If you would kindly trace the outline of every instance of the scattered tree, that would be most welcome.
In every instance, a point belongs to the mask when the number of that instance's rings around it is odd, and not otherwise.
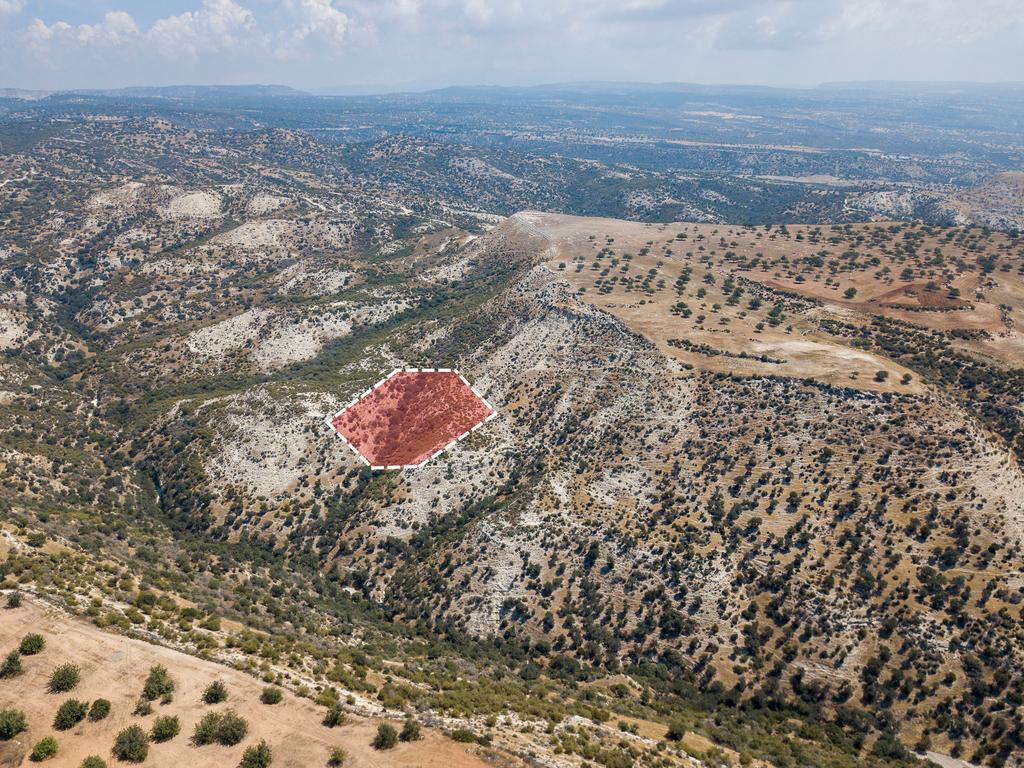
[[[71,729],[85,718],[88,711],[88,703],[74,699],[68,699],[61,704],[58,709],[54,719],[53,726],[57,731],[62,731]]]
[[[386,723],[378,726],[377,733],[371,745],[378,750],[384,750],[393,748],[398,743],[398,734],[394,727]]]
[[[66,663],[57,667],[51,675],[48,684],[48,690],[52,693],[59,693],[71,691],[79,684],[81,675],[80,668],[76,665],[70,663]]]
[[[14,709],[2,709],[0,712],[0,740],[9,740],[27,728],[26,718],[24,712]]]
[[[272,762],[272,751],[265,741],[260,741],[258,744],[252,745],[247,748],[244,753],[238,768],[268,768]]]
[[[208,685],[204,691],[202,696],[203,700],[206,704],[216,704],[227,700],[228,694],[226,687],[223,682],[219,680],[215,680]]]
[[[112,752],[115,757],[121,761],[138,763],[144,761],[148,755],[149,746],[146,734],[140,726],[132,725],[118,733]]]
[[[55,739],[48,735],[36,743],[33,748],[30,755],[30,759],[35,762],[41,762],[53,758],[58,752],[58,745]]]
[[[154,719],[150,737],[153,742],[161,743],[169,740],[177,736],[180,731],[180,723],[177,716],[161,716]]]

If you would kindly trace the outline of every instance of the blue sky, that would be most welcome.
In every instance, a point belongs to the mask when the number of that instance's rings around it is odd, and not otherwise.
[[[530,84],[574,80],[675,81],[809,86],[827,80],[870,79],[1024,81],[1024,0],[169,0],[163,3],[134,0],[0,0],[0,86],[45,89],[188,83],[280,83],[302,88],[367,88],[374,90],[435,87],[452,84]]]

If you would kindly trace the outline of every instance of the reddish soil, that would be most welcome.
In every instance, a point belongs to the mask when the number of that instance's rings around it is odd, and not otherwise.
[[[494,411],[470,388],[456,372],[414,372],[400,371],[334,418],[331,425],[373,466],[404,466],[420,464],[492,415]]]

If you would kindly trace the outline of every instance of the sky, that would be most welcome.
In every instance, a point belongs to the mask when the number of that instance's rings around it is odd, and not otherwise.
[[[837,80],[917,80],[1024,81],[1024,0],[159,0],[0,0],[0,87],[36,89],[107,88],[138,85],[274,83],[327,92],[411,90],[470,84],[524,85],[585,80],[727,83],[806,87]]]

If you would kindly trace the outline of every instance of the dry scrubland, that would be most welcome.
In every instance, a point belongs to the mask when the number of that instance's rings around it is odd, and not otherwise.
[[[137,634],[247,670],[328,701],[332,689],[366,713],[412,711],[447,730],[545,766],[639,768],[726,762],[791,767],[877,768],[915,764],[907,748],[1014,766],[1024,743],[1022,241],[1019,235],[964,227],[891,222],[743,227],[723,224],[645,223],[530,213],[470,212],[472,204],[518,205],[525,195],[545,207],[566,199],[546,194],[563,162],[505,167],[401,136],[353,149],[289,130],[193,131],[162,120],[120,119],[55,123],[23,140],[24,153],[1,157],[7,183],[0,198],[0,578],[112,633]],[[324,418],[396,366],[459,367],[498,409],[500,417],[420,471],[371,475],[324,425]],[[638,172],[603,167],[590,179],[599,192],[621,193],[630,210],[655,210],[670,189],[614,186]],[[704,188],[694,218],[710,222],[743,200]],[[362,735],[350,746],[354,761],[420,754],[413,749],[378,756]],[[19,692],[47,656],[26,658],[26,677],[0,681]],[[132,706],[144,669],[116,692]],[[53,713],[33,714],[31,738],[40,737]],[[26,706],[57,706],[52,695],[26,698]],[[312,745],[324,708],[316,708],[307,728]],[[153,747],[214,756],[219,748]],[[126,642],[114,634],[92,639],[90,646]],[[90,724],[57,740],[89,739]],[[288,700],[285,712],[309,711],[305,701]],[[76,623],[70,639],[97,631]],[[192,704],[181,690],[169,708]]]

